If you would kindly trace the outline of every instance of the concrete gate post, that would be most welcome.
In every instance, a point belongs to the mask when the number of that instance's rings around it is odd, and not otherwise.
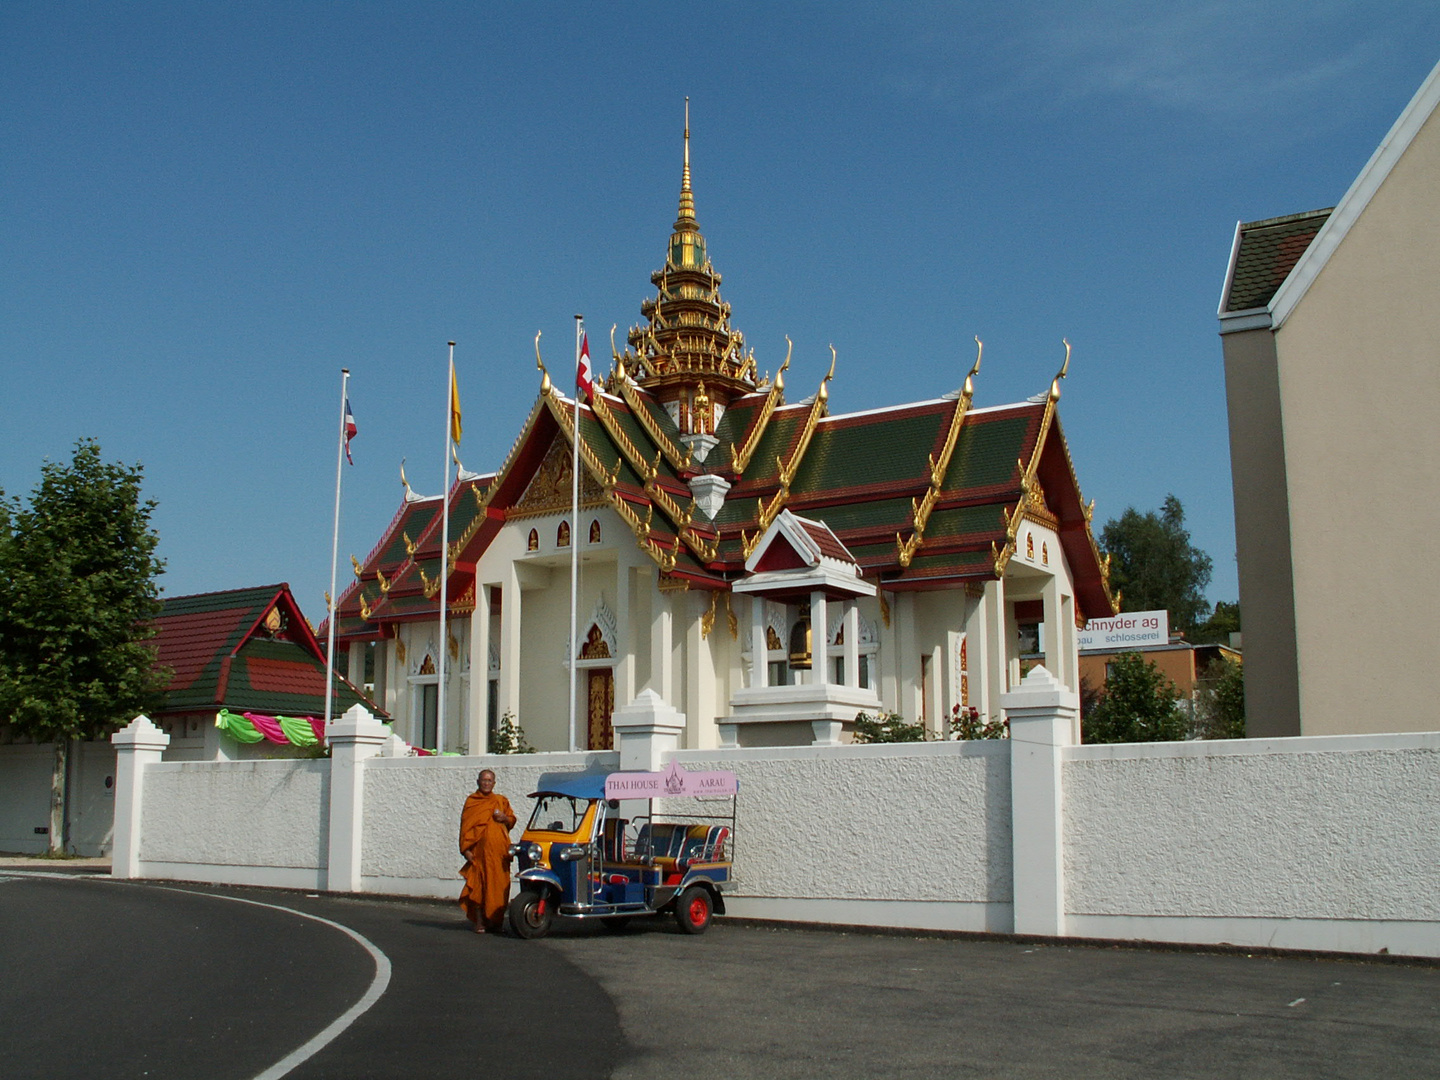
[[[614,711],[612,721],[617,740],[621,771],[659,771],[664,767],[665,759],[679,747],[679,739],[685,728],[685,714],[668,705],[653,689],[645,689],[629,704]]]
[[[1062,937],[1065,933],[1065,892],[1064,885],[1062,747],[1072,744],[1074,724],[1079,708],[1078,695],[1056,680],[1043,666],[1035,666],[1015,690],[1001,695],[1000,702],[1010,723],[1014,933]]]
[[[330,721],[326,731],[326,741],[331,749],[328,820],[327,890],[347,892],[361,892],[361,865],[364,789],[364,760],[379,755],[390,738],[390,730],[361,705],[355,704],[342,717]]]
[[[148,766],[159,762],[171,738],[142,714],[137,716],[131,723],[111,736],[117,759],[112,858],[112,877],[129,879],[139,877],[139,857],[143,823],[142,815],[144,774]]]

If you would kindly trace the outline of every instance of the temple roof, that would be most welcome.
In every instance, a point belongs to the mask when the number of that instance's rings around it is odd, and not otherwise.
[[[583,506],[612,508],[670,585],[726,591],[745,573],[745,561],[784,509],[819,523],[872,584],[890,591],[946,588],[1003,575],[1023,518],[1055,530],[1071,566],[1080,614],[1109,614],[1114,606],[1056,413],[1063,367],[1048,391],[1020,404],[971,409],[979,358],[958,391],[931,400],[831,417],[828,393],[837,358],[810,398],[788,405],[784,396],[789,354],[771,381],[756,381],[753,358],[740,354],[744,339],[733,330],[695,218],[690,176],[688,105],[680,202],[664,268],[651,277],[660,292],[642,307],[648,324],[630,331],[630,349],[615,357],[616,369],[579,409],[552,382],[537,351],[541,389],[506,459],[493,475],[455,483],[450,499],[450,551],[441,559],[439,499],[405,502],[339,602],[340,637],[374,637],[400,621],[435,617],[443,566],[452,611],[474,610],[474,567],[507,521],[568,511],[573,447],[578,437]],[[708,492],[703,512],[694,491]]]
[[[157,664],[173,671],[160,715],[229,710],[293,716],[324,716],[326,655],[286,586],[282,584],[164,599],[156,625]],[[354,685],[337,673],[331,714],[338,715],[359,702],[374,712],[380,712]]]

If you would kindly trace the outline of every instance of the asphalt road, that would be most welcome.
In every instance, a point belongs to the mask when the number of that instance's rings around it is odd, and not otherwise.
[[[635,924],[619,936],[589,927],[565,927],[540,943],[471,934],[453,907],[419,901],[378,901],[274,891],[44,879],[0,870],[0,1072],[7,1077],[258,1077],[360,1000],[375,980],[376,962],[361,944],[333,926],[221,895],[289,908],[341,923],[372,942],[391,962],[391,981],[373,1007],[289,1077],[643,1078],[854,1077],[1440,1077],[1440,968],[1307,959],[1029,945],[1010,942],[855,934],[718,924],[703,938],[680,935],[668,921]]]

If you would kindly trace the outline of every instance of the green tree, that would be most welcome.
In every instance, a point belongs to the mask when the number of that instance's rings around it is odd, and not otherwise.
[[[1196,692],[1194,728],[1199,737],[1209,739],[1236,739],[1245,737],[1244,686],[1242,664],[1222,657],[1209,666],[1203,674]]]
[[[1082,742],[1089,743],[1151,742],[1183,740],[1187,737],[1189,725],[1187,717],[1177,704],[1181,695],[1172,682],[1140,653],[1119,654],[1108,666],[1106,682],[1090,709],[1082,715]]]
[[[65,769],[70,740],[100,737],[157,704],[167,675],[156,668],[154,650],[146,644],[159,608],[155,579],[164,565],[155,555],[158,537],[148,524],[155,502],[141,500],[142,467],[104,463],[97,442],[81,439],[69,464],[46,462],[27,506],[0,490],[0,721],[22,736],[56,744],[50,831],[51,851],[63,851]]]
[[[1105,525],[1101,535],[1101,548],[1111,556],[1110,586],[1122,594],[1122,611],[1168,610],[1171,627],[1189,635],[1205,618],[1210,608],[1204,594],[1212,573],[1212,559],[1191,543],[1189,531],[1184,527],[1184,511],[1178,497],[1168,494],[1160,512],[1139,513],[1132,507]]]
[[[1223,601],[1218,601],[1209,617],[1195,629],[1190,639],[1195,644],[1218,643],[1228,645],[1231,633],[1241,631],[1240,611],[1238,603]]]

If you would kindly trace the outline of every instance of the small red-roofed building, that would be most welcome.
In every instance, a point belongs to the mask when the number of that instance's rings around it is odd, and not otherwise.
[[[163,599],[154,640],[158,665],[173,672],[165,692],[165,704],[150,718],[171,736],[165,760],[201,760],[288,756],[306,752],[303,748],[263,740],[252,744],[238,743],[215,724],[218,712],[324,719],[327,656],[285,583]],[[331,716],[340,716],[354,703],[384,714],[339,672],[334,679]]]

